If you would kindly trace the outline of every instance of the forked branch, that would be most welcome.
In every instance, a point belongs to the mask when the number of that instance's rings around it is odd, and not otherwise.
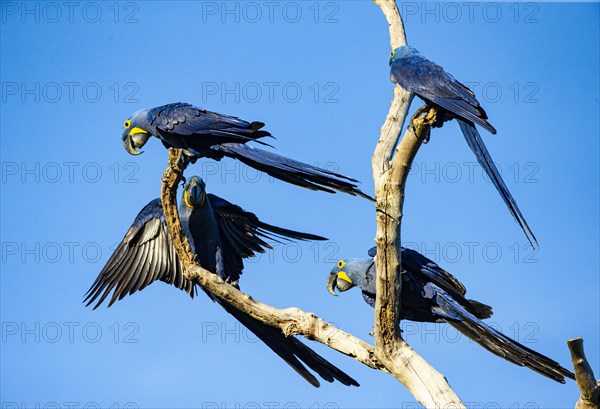
[[[377,204],[377,226],[376,237],[377,253],[375,260],[377,270],[375,316],[375,346],[377,356],[392,373],[413,395],[418,401],[429,407],[465,407],[460,399],[449,386],[444,376],[435,370],[402,339],[399,329],[402,284],[401,257],[401,225],[406,181],[413,161],[423,141],[429,137],[430,128],[436,121],[437,111],[433,107],[412,123],[398,142],[413,96],[396,85],[390,109],[380,132],[380,138],[372,158],[372,168]],[[402,20],[394,0],[374,0],[380,6],[389,24],[390,40],[392,50],[407,43]]]
[[[181,157],[178,150],[170,147],[169,154],[169,165],[163,174],[161,190],[161,197],[166,220],[173,243],[184,267],[184,272],[187,278],[194,281],[204,289],[213,294],[218,298],[231,304],[237,308],[264,323],[281,329],[286,336],[297,335],[302,335],[309,339],[325,344],[333,349],[345,354],[374,369],[385,370],[384,366],[379,362],[375,356],[374,348],[367,343],[349,334],[322,320],[315,315],[296,308],[278,309],[254,300],[251,296],[240,291],[216,275],[206,270],[196,263],[195,258],[188,241],[181,227],[177,204],[177,187],[182,180],[183,173],[188,164],[177,159]]]
[[[314,314],[295,308],[278,309],[255,300],[198,265],[181,226],[177,208],[177,188],[187,165],[186,161],[179,161],[180,152],[172,148],[169,152],[169,166],[163,174],[161,193],[165,215],[172,241],[183,264],[185,275],[218,298],[231,304],[241,311],[268,325],[278,328],[287,336],[300,335],[323,344],[355,359],[371,368],[390,373],[402,383],[417,400],[429,408],[438,407],[464,408],[463,404],[449,386],[444,377],[436,371],[400,338],[398,323],[398,310],[401,287],[399,266],[400,226],[406,179],[411,164],[421,144],[429,134],[432,119],[436,114],[433,109],[420,118],[408,129],[398,144],[400,134],[413,96],[396,86],[391,107],[381,131],[381,135],[372,159],[373,175],[376,187],[377,211],[377,240],[378,251],[376,262],[378,267],[377,298],[375,324],[376,348],[354,336],[339,329],[321,319]],[[393,48],[406,43],[402,21],[394,0],[374,0],[383,11],[389,23],[391,44]]]

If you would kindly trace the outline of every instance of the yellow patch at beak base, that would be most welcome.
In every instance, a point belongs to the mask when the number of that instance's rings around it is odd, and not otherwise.
[[[194,206],[191,205],[189,201],[189,193],[186,191],[184,194],[184,202],[188,208],[194,209]]]
[[[129,135],[141,133],[148,134],[148,132],[138,127],[134,127],[129,131]]]
[[[344,271],[340,271],[337,276],[341,279],[350,283],[351,284],[353,284],[352,280],[349,277]]]

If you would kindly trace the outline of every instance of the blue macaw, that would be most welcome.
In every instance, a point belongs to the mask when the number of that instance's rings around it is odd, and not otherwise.
[[[273,177],[304,188],[329,192],[338,191],[374,200],[356,187],[357,180],[343,175],[304,163],[267,151],[247,146],[248,141],[270,146],[259,139],[272,135],[263,129],[264,122],[248,122],[239,118],[205,110],[186,103],[173,103],[150,109],[143,109],[136,112],[124,122],[122,137],[124,147],[132,156],[142,153],[136,149],[143,147],[151,136],[159,137],[166,148],[172,147],[185,150],[186,155],[193,160],[203,157],[219,160],[225,157],[234,158],[253,168],[266,173]]]
[[[466,298],[466,289],[462,283],[430,259],[411,249],[401,248],[401,261],[404,272],[402,285],[400,314],[402,319],[420,322],[446,322],[466,336],[494,354],[519,366],[525,366],[549,378],[561,383],[565,382],[564,377],[574,379],[574,374],[547,357],[511,339],[488,325],[481,320],[492,317],[492,308],[480,302]],[[331,294],[336,295],[335,290],[346,291],[356,286],[361,289],[364,300],[373,307],[375,306],[376,288],[376,267],[373,258],[376,254],[376,247],[369,250],[370,258],[340,260],[331,270],[327,280],[327,288]]]
[[[504,182],[475,126],[477,124],[493,134],[497,131],[488,121],[487,115],[471,90],[462,84],[440,66],[428,59],[411,46],[402,46],[395,49],[390,60],[392,81],[398,84],[407,91],[416,94],[428,104],[443,108],[445,113],[456,119],[463,134],[470,148],[476,156],[477,160],[495,186],[509,210],[523,231],[532,246],[537,245],[537,241],[510,192]]]
[[[182,227],[201,266],[237,287],[243,268],[243,260],[271,247],[264,239],[326,240],[322,237],[282,228],[262,222],[253,214],[215,195],[206,193],[204,181],[194,176],[185,185],[179,211]],[[142,290],[155,281],[159,280],[175,286],[193,297],[196,292],[196,285],[184,276],[182,264],[172,243],[160,199],[154,199],[141,210],[119,245],[86,294],[85,302],[89,305],[97,301],[94,310],[112,293],[108,306],[130,294]],[[338,381],[345,385],[359,386],[356,381],[294,337],[286,337],[281,330],[262,323],[234,306],[207,293],[210,297],[251,331],[305,379],[318,388],[319,382],[303,363],[329,382]]]

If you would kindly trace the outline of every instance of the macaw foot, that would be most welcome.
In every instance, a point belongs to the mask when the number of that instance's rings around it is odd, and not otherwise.
[[[199,155],[196,151],[184,150],[183,149],[183,153],[188,161],[189,161],[189,163],[193,164],[198,160],[199,156]]]
[[[410,126],[415,134],[417,134],[417,128],[415,127],[415,123],[417,120],[422,121],[420,117],[423,115],[429,113],[432,108],[432,106],[427,103],[426,104],[419,108],[417,110],[413,115],[410,122]],[[423,143],[427,144],[430,140],[430,132],[427,132],[427,133],[423,142]]]
[[[449,121],[454,119],[454,115],[448,111],[439,107],[433,107],[430,112],[426,117],[426,121],[430,124],[432,128],[441,128],[445,122]]]
[[[192,155],[187,151],[183,149],[179,149],[181,150],[178,150],[178,154],[175,162],[176,166],[180,167],[181,168],[185,168],[191,161],[191,159]]]
[[[181,179],[184,185],[187,181],[183,173],[184,170],[191,161],[192,161],[191,156],[186,150],[182,149],[177,149],[175,159],[171,161],[170,167],[172,171],[181,175]]]
[[[430,139],[430,134],[431,128],[441,128],[445,122],[449,121],[455,118],[452,113],[440,107],[427,103],[419,108],[415,113],[411,119],[411,126],[414,133],[418,134],[419,130],[424,133],[420,136],[424,137],[423,143],[428,143]]]
[[[417,109],[415,113],[413,115],[411,119],[411,124],[415,121],[422,115],[428,112],[433,107],[427,103],[426,104]]]

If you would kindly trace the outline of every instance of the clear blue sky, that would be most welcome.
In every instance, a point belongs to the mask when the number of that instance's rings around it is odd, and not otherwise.
[[[161,172],[166,164],[166,153],[157,140],[151,140],[140,157],[129,156],[120,145],[121,123],[134,111],[180,100],[267,124],[279,152],[299,159],[333,167],[362,181],[365,192],[373,191],[369,160],[392,97],[388,60],[390,51],[386,20],[373,2],[187,2],[70,3],[2,2],[1,29],[1,159],[2,165],[1,400],[4,407],[58,405],[62,407],[210,407],[413,408],[413,399],[393,377],[368,369],[351,359],[313,343],[315,349],[360,381],[360,389],[324,383],[320,389],[313,389],[209,299],[201,295],[194,301],[160,282],[110,308],[93,311],[80,303],[84,294],[142,206],[158,195]],[[483,176],[455,123],[446,124],[418,154],[408,188],[402,238],[463,280],[471,297],[494,306],[493,324],[509,335],[569,367],[566,339],[582,336],[595,373],[599,377],[599,4],[499,3],[409,3],[403,5],[409,43],[475,89],[499,135],[482,135],[541,245],[537,254],[526,249],[526,241],[490,183]],[[315,313],[370,342],[373,313],[356,291],[332,298],[323,285],[332,264],[341,258],[362,257],[374,243],[374,208],[365,200],[302,190],[267,178],[232,161],[196,163],[188,172],[204,175],[209,190],[252,211],[267,222],[328,236],[331,242],[282,246],[246,266],[241,288],[260,300],[280,307],[297,306]],[[422,325],[403,323],[407,341],[442,373],[470,407],[572,408],[578,394],[574,381],[561,385],[497,358],[444,325]]]

